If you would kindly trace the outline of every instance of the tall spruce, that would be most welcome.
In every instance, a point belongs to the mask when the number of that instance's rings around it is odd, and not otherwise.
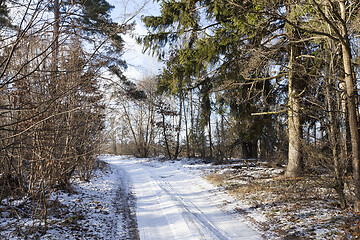
[[[245,156],[255,156],[257,151],[252,146],[256,146],[261,134],[260,126],[264,127],[266,117],[257,117],[251,116],[252,112],[262,111],[269,107],[261,108],[261,96],[268,96],[270,93],[259,94],[263,88],[271,83],[267,69],[269,62],[267,57],[261,58],[259,54],[269,55],[275,54],[277,47],[266,45],[266,39],[272,37],[273,33],[283,26],[259,13],[265,2],[260,1],[255,4],[242,2],[237,3],[224,1],[174,1],[168,2],[162,1],[161,16],[149,16],[142,18],[151,33],[139,41],[144,44],[145,50],[151,49],[161,57],[165,56],[163,47],[168,44],[176,53],[176,57],[166,61],[169,69],[176,65],[181,71],[181,75],[168,78],[172,83],[166,85],[170,87],[175,86],[181,82],[185,89],[191,89],[195,88],[202,89],[203,96],[209,96],[217,89],[222,88],[234,93],[233,98],[224,98],[235,116],[239,117],[238,121],[244,121],[245,116],[241,109],[247,109],[247,116],[253,123],[251,128],[258,132],[255,134],[240,134],[238,143],[243,143]],[[204,115],[209,131],[209,141],[211,146],[211,130],[209,118],[210,114]],[[209,106],[205,97],[202,106]],[[244,125],[244,132],[249,127]],[[254,103],[258,107],[251,107]],[[210,112],[204,108],[204,112]]]

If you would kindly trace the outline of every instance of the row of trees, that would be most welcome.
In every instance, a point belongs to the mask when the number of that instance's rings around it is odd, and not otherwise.
[[[193,0],[160,1],[161,16],[147,16],[142,19],[149,31],[147,35],[138,39],[144,46],[144,51],[151,51],[164,61],[166,66],[157,79],[157,93],[170,99],[170,110],[165,100],[150,101],[158,117],[151,120],[163,129],[155,143],[163,146],[168,155],[176,158],[179,146],[187,150],[187,156],[198,155],[202,150],[191,153],[192,140],[208,150],[202,152],[211,157],[232,157],[230,149],[241,145],[240,151],[244,157],[257,157],[260,148],[262,156],[287,156],[286,177],[298,177],[303,175],[305,170],[315,173],[330,172],[333,177],[332,185],[338,194],[342,207],[346,207],[350,201],[344,194],[345,183],[352,188],[355,212],[360,212],[359,143],[359,103],[357,81],[359,72],[358,57],[358,32],[360,21],[360,3],[356,1],[333,0]],[[170,142],[166,130],[173,127],[173,151],[168,151]],[[347,178],[352,170],[352,179]],[[177,139],[184,139],[183,143]]]
[[[206,146],[206,142],[212,140],[205,137],[204,127],[202,124],[200,101],[196,96],[188,96],[192,99],[181,99],[165,94],[160,94],[157,88],[156,78],[149,77],[138,82],[136,91],[141,94],[131,95],[125,94],[121,91],[115,93],[117,102],[112,109],[112,118],[110,119],[113,138],[111,144],[111,151],[121,154],[133,154],[140,157],[143,157],[163,155],[171,159],[175,159],[179,156],[193,157],[198,156],[205,158],[211,155],[208,151],[211,149]]]
[[[40,216],[45,220],[45,231],[49,196],[52,190],[57,189],[69,190],[69,179],[76,174],[83,180],[88,180],[93,173],[96,155],[101,145],[101,132],[104,127],[104,113],[103,95],[100,89],[99,80],[106,69],[115,71],[121,75],[120,69],[126,67],[121,58],[123,43],[120,34],[124,33],[132,27],[127,24],[120,25],[111,21],[110,12],[113,7],[106,2],[97,0],[85,1],[78,0],[60,1],[28,0],[30,1],[0,1],[0,96],[0,203],[4,198],[11,204],[11,199],[24,198],[24,203],[31,201],[33,205],[33,217]]]
[[[255,158],[259,157],[266,158],[272,157],[265,151],[259,151],[257,137],[260,134],[257,123],[253,124],[249,121],[240,122],[223,109],[216,109],[222,113],[215,112],[205,119],[205,115],[202,104],[203,99],[199,98],[199,92],[195,89],[180,98],[160,92],[157,78],[149,77],[138,82],[136,89],[137,95],[128,95],[121,91],[116,92],[112,106],[109,120],[112,139],[108,143],[109,150],[114,153],[134,155],[140,157],[157,156],[162,155],[171,159],[175,159],[180,156],[190,158],[197,157],[214,159],[220,162],[233,157],[244,158]],[[218,106],[212,105],[213,110]]]

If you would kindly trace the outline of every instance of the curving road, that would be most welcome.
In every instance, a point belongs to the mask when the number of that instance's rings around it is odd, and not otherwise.
[[[163,165],[159,163],[146,161],[146,159],[139,159],[119,157],[109,157],[105,160],[120,170],[119,173],[126,174],[129,179],[125,184],[124,188],[130,188],[136,199],[136,213],[139,235],[141,240],[162,240],[179,239],[183,240],[214,239],[219,239],[223,240],[227,239],[252,240],[263,239],[257,232],[252,229],[233,214],[225,212],[219,208],[226,199],[226,194],[212,192],[213,186],[200,177],[167,164]],[[123,176],[118,179],[124,179]]]

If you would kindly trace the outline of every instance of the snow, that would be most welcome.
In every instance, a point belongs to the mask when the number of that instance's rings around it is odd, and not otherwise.
[[[72,234],[62,233],[58,228],[50,229],[41,239],[59,239],[59,234],[61,239],[84,239],[127,239],[128,232],[123,224],[124,222],[124,214],[118,214],[119,203],[116,194],[119,189],[128,189],[122,173],[119,169],[113,168],[106,173],[106,174],[99,176],[88,182],[81,182],[77,180],[75,191],[78,193],[69,195],[69,194],[59,192],[53,195],[53,198],[60,199],[60,203],[66,205],[75,210],[65,221],[77,221],[73,224],[79,227],[87,233],[79,230],[78,234],[70,233]]]
[[[262,239],[259,233],[248,226],[239,216],[234,213],[220,208],[225,201],[233,201],[232,198],[224,193],[216,191],[216,187],[205,180],[201,177],[185,170],[178,165],[165,162],[150,162],[145,159],[128,159],[115,156],[106,158],[108,162],[122,168],[128,173],[132,180],[132,188],[137,200],[137,207],[136,212],[137,216],[140,239],[144,240],[193,239]]]
[[[124,192],[128,191],[128,186],[124,175],[121,169],[114,167],[112,168],[107,168],[104,172],[98,171],[96,176],[89,182],[84,182],[77,179],[73,182],[74,193],[70,194],[59,191],[52,193],[49,202],[50,207],[49,210],[48,229],[46,234],[42,235],[41,230],[44,224],[41,220],[31,218],[31,205],[26,205],[22,207],[25,209],[20,212],[20,216],[11,217],[7,211],[2,211],[0,204],[0,239],[44,239],[48,240],[52,239],[56,240],[95,239],[132,239],[128,225],[125,218],[126,214],[121,211],[124,200],[117,197],[119,190]],[[17,205],[18,201],[13,201],[13,206],[6,205],[10,209]]]
[[[70,194],[59,191],[52,193],[49,203],[48,230],[46,234],[41,234],[44,223],[31,215],[32,209],[31,203],[27,198],[19,199],[4,199],[0,204],[0,239],[39,239],[43,240],[58,239],[126,239],[130,240],[193,239],[245,239],[249,240],[264,239],[278,240],[283,239],[340,239],[357,231],[354,227],[359,218],[353,213],[336,207],[336,195],[317,180],[312,178],[292,181],[282,178],[283,169],[277,169],[261,164],[244,167],[244,163],[234,161],[218,165],[207,163],[199,159],[183,159],[172,161],[163,158],[139,159],[127,156],[108,156],[99,157],[110,164],[99,170],[91,181],[85,183],[75,178],[73,183],[74,193]]]

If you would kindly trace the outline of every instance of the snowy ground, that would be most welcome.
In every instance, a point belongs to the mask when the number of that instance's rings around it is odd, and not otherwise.
[[[76,178],[73,183],[74,192],[71,194],[58,191],[52,194],[49,204],[50,205],[47,223],[48,229],[46,234],[41,234],[44,224],[44,222],[38,219],[31,219],[31,215],[30,203],[26,204],[22,201],[7,202],[6,204],[0,203],[0,239],[38,239],[55,240],[106,239],[110,240],[115,239],[127,239],[132,240],[138,238],[136,225],[135,208],[135,200],[129,189],[129,179],[126,173],[122,169],[108,165],[103,171],[98,171],[96,176],[89,182],[81,182]]]
[[[325,189],[315,181],[285,180],[281,178],[282,170],[256,165],[244,167],[244,163],[231,162],[221,165],[216,165],[197,160],[162,161],[161,159],[138,159],[130,157],[112,156],[104,156],[100,158],[110,164],[102,171],[98,171],[96,176],[89,182],[81,182],[75,179],[73,185],[75,190],[73,194],[58,192],[52,194],[49,211],[48,230],[46,234],[39,234],[44,222],[30,218],[31,209],[22,201],[9,201],[0,203],[0,239],[104,239],[155,240],[167,239],[245,239],[249,240],[264,239],[344,239],[345,234],[360,232],[354,224],[359,218],[349,211],[343,211],[336,207],[334,195],[329,189]]]
[[[335,192],[331,185],[332,178],[326,175],[318,176],[305,176],[301,178],[292,179],[284,178],[283,175],[284,169],[278,167],[274,168],[270,166],[265,162],[249,161],[246,163],[242,160],[229,161],[219,165],[209,164],[203,164],[201,160],[183,160],[182,166],[196,172],[217,186],[219,191],[225,191],[233,196],[238,200],[229,202],[227,208],[232,209],[243,215],[247,221],[251,222],[253,227],[257,227],[265,239],[329,239],[360,239],[360,217],[352,212],[350,209],[341,209]],[[352,195],[348,190],[347,194]],[[189,164],[183,164],[184,162],[188,162]]]
[[[178,165],[147,161],[147,159],[122,159],[118,157],[110,157],[105,160],[110,163],[123,169],[131,176],[133,189],[137,202],[137,210],[138,228],[141,240],[158,240],[181,239],[185,240],[210,239],[254,239],[263,239],[259,234],[242,221],[239,214],[221,209],[222,205],[233,198],[221,192],[216,191],[216,188],[198,175],[187,172]]]

